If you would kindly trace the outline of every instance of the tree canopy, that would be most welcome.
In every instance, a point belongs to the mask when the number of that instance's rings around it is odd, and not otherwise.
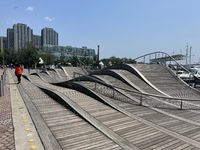
[[[3,52],[0,56],[0,63],[3,64],[7,65],[14,64],[19,64],[17,63],[24,64],[34,64],[39,62],[39,57],[40,57],[38,53],[38,49],[31,45],[33,44],[29,43],[28,43],[26,48],[22,49],[19,50],[19,51],[15,53],[9,49],[5,48]]]
[[[26,47],[27,48],[21,49],[16,53],[15,53],[10,50],[6,48],[5,48],[3,53],[0,53],[0,64],[10,65],[11,63],[14,64],[18,64],[18,63],[26,65],[39,63],[39,58],[41,57],[45,65],[51,65],[55,64],[56,65],[59,63],[66,65],[69,63],[74,66],[86,65],[95,66],[93,67],[99,66],[100,61],[102,61],[103,62],[105,66],[111,66],[117,64],[123,64],[127,63],[132,64],[136,63],[136,61],[131,59],[132,58],[118,58],[114,56],[107,58],[101,59],[99,62],[97,55],[94,55],[93,59],[90,58],[85,56],[83,57],[78,58],[75,54],[69,59],[66,59],[64,53],[61,53],[61,54],[60,58],[56,58],[52,53],[39,54],[39,49],[35,48],[32,44],[33,43],[28,43]]]
[[[131,59],[130,57],[129,59],[125,57],[126,58],[117,58],[114,56],[113,56],[109,58],[105,58],[101,60],[104,64],[105,66],[109,66],[119,64],[126,64],[124,63],[132,64],[136,63],[136,61]]]
[[[56,59],[56,58],[53,54],[49,53],[45,53],[47,54],[41,54],[40,56],[42,59],[44,63],[44,64],[49,65],[53,65],[55,63]]]

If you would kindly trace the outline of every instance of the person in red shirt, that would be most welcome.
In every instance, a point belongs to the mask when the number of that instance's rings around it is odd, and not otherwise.
[[[18,84],[22,82],[21,81],[22,69],[19,64],[17,64],[15,70],[15,75],[17,76],[18,80]]]

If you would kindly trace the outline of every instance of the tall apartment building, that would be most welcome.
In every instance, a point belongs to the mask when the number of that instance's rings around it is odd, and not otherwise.
[[[37,35],[33,35],[33,46],[39,49],[40,49],[41,45],[41,36]]]
[[[22,49],[26,47],[26,44],[32,41],[33,43],[33,30],[30,28],[26,26],[28,25],[19,23],[18,24],[14,24],[13,26],[14,40],[14,51],[16,52],[20,49]]]
[[[7,48],[13,51],[14,49],[14,36],[13,29],[11,28],[7,28]]]
[[[42,29],[41,32],[41,44],[42,46],[47,44],[50,45],[58,45],[58,33],[51,28],[46,28],[46,27]]]
[[[1,36],[0,39],[0,44],[1,54],[3,52],[4,48],[7,48],[7,37],[5,37]]]

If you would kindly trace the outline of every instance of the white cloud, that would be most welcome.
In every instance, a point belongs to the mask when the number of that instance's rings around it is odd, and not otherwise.
[[[54,18],[46,17],[43,19],[50,21],[52,21],[56,19]]]
[[[29,7],[25,10],[28,10],[33,11],[33,7]]]
[[[5,23],[9,25],[11,23],[7,22]]]

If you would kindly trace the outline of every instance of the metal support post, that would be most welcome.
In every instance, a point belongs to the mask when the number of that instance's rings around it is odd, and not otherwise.
[[[149,55],[149,65],[151,61],[151,55]]]
[[[190,84],[191,78],[191,74],[189,72],[189,86],[192,86]]]
[[[181,105],[180,109],[182,110],[182,99],[181,101]]]
[[[0,80],[0,96],[4,96],[4,91],[3,80]]]
[[[140,105],[142,105],[142,95],[141,93],[140,100]]]

